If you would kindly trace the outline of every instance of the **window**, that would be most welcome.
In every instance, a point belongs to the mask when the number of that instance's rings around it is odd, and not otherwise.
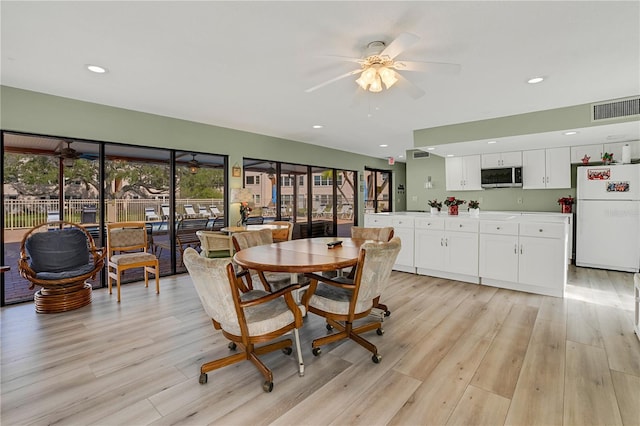
[[[282,186],[293,186],[293,178],[289,176],[282,176],[281,178]]]
[[[332,186],[333,184],[333,180],[331,176],[315,175],[313,176],[314,180],[314,186]],[[337,183],[338,187],[342,185],[342,177],[338,176]]]
[[[260,194],[254,194],[253,199],[254,197],[254,204],[257,206],[261,205],[261,198]]]

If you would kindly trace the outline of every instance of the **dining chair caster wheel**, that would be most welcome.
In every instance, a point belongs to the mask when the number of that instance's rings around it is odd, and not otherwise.
[[[376,331],[376,333],[380,336],[384,335],[384,330],[382,328],[378,328]]]
[[[328,324],[326,324],[326,327],[327,331],[331,331],[335,328],[332,325]]]
[[[235,342],[230,342],[228,345],[229,350],[236,350],[237,348],[237,346]]]
[[[286,347],[282,349],[282,352],[286,355],[291,355],[293,350],[292,349],[291,347]]]
[[[317,347],[319,348],[313,348],[312,350],[312,354],[315,356],[319,356],[321,353],[321,348]]]
[[[208,377],[206,373],[201,373],[199,377],[199,383],[202,384],[206,384],[208,381]]]
[[[391,314],[392,313],[388,310],[384,312],[384,316],[387,317],[389,317]]]
[[[264,391],[268,393],[272,391],[273,389],[273,382],[269,381],[265,381],[262,386]]]
[[[379,354],[375,354],[372,356],[372,360],[375,364],[379,364],[382,358]]]

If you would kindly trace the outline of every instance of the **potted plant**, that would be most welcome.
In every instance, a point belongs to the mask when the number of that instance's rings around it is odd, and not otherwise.
[[[430,205],[430,209],[431,215],[438,215],[442,207],[442,202],[437,201],[437,199],[433,199],[435,200],[429,200],[428,203],[429,207]]]
[[[475,217],[479,216],[479,201],[474,200],[470,200],[468,203],[469,210],[470,216],[475,216]]]
[[[572,206],[575,202],[575,200],[572,196],[568,196],[566,197],[562,197],[558,199],[558,204],[561,205],[561,212],[564,213],[572,213]]]
[[[252,208],[250,207],[248,202],[242,202],[240,205],[241,222],[241,226],[246,226],[249,215],[252,210]]]
[[[602,156],[602,160],[605,165],[607,165],[613,162],[613,153],[604,152]]]
[[[467,201],[463,200],[457,199],[456,198],[452,196],[453,197],[448,197],[444,202],[445,205],[448,206],[448,214],[451,215],[458,215],[458,209],[459,205],[463,204]]]

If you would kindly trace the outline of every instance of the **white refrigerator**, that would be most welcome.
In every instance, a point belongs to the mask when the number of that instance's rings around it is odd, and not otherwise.
[[[577,200],[576,265],[581,266],[630,272],[638,272],[640,268],[640,164],[585,166],[577,167]]]

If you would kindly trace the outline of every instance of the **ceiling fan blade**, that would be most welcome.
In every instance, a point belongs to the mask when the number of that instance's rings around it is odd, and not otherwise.
[[[353,75],[361,73],[364,69],[357,69],[341,75],[326,81],[322,83],[312,87],[305,90],[306,93],[309,93],[339,80]]]
[[[459,64],[436,62],[408,61],[404,61],[395,61],[393,68],[394,68],[400,71],[435,72],[453,74],[459,74],[462,66]]]
[[[426,92],[398,73],[397,72],[397,77],[399,81],[398,83],[399,87],[406,91],[413,99],[418,99],[426,94]]]
[[[349,57],[334,55],[325,55],[322,57],[333,58],[348,62],[352,62],[356,63],[361,64],[365,62],[365,60],[361,58],[357,58]]]
[[[417,42],[421,38],[416,35],[409,33],[402,33],[394,40],[381,52],[380,56],[387,56],[391,59],[393,59],[405,50]]]

